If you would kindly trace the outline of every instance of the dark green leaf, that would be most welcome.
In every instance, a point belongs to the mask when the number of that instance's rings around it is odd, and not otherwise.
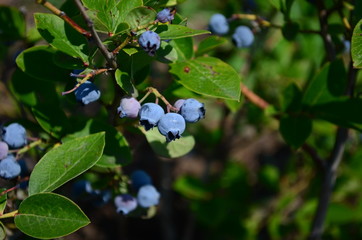
[[[359,114],[362,104],[362,99],[351,99],[347,98],[342,98],[335,100],[322,104],[316,105],[310,108],[310,113],[314,115],[314,117],[323,119],[330,122],[340,126],[348,128],[353,128],[362,131],[362,114]]]
[[[119,69],[117,69],[115,73],[115,76],[117,84],[128,94],[126,95],[132,95],[130,96],[136,97],[138,96],[138,92],[136,88],[134,86],[131,78],[127,72],[123,72]]]
[[[94,134],[84,137],[74,139],[52,149],[44,155],[34,168],[30,176],[29,183],[29,195],[31,195],[42,192],[53,191],[65,183],[81,174],[96,164],[102,155],[105,143],[105,132]]]
[[[199,200],[207,200],[211,198],[212,197],[211,193],[204,185],[201,181],[192,177],[189,177],[185,176],[178,179],[177,180],[174,185],[173,188],[178,192],[184,196],[190,199]]]
[[[34,106],[41,103],[45,103],[57,105],[58,103],[58,94],[55,90],[54,83],[40,80],[32,77],[26,74],[19,69],[16,69],[12,76],[10,83],[10,88],[15,97],[20,101],[26,105],[30,106]]]
[[[0,6],[0,37],[1,41],[13,41],[21,39],[25,37],[26,24],[24,16],[19,10],[14,7],[2,6]]]
[[[238,100],[240,99],[240,81],[241,83],[240,75],[229,65],[217,58],[209,57],[200,57],[191,60],[170,64],[171,68],[170,72],[175,75],[178,81],[187,88],[193,91],[207,96],[227,99]]]
[[[67,23],[56,15],[52,14],[39,13],[35,13],[34,17],[37,28],[39,32],[46,41],[55,48],[73,57],[77,57],[81,59],[84,63],[89,64],[88,55],[89,54],[88,47],[88,42],[86,38],[77,32]]]
[[[210,34],[210,32],[205,30],[197,30],[186,27],[181,25],[170,24],[166,24],[164,25],[159,25],[156,30],[156,33],[158,33],[161,39],[165,39],[165,40],[182,38],[189,37],[198,36],[196,35]]]
[[[351,44],[351,53],[353,62],[353,66],[356,68],[362,68],[362,18],[355,27],[353,32]]]
[[[299,30],[299,24],[298,24],[294,22],[289,22],[285,24],[282,29],[282,33],[286,40],[287,39],[288,41],[292,41],[297,37]]]
[[[58,105],[48,104],[39,104],[33,107],[32,106],[32,111],[36,120],[37,120],[40,126],[47,132],[54,137],[58,139],[59,139],[66,134],[69,129],[69,122],[64,112]]]
[[[54,55],[53,60],[56,65],[63,68],[75,70],[73,69],[84,69],[85,67],[84,63],[79,58],[75,58],[68,55],[60,51],[56,51]]]
[[[285,111],[293,111],[295,112],[299,110],[301,106],[302,96],[303,98],[302,92],[299,88],[295,83],[290,83],[292,84],[288,85],[286,89],[284,89],[282,96],[282,110]]]
[[[161,135],[156,127],[152,129],[147,131],[145,131],[141,129],[145,134],[147,140],[156,154],[163,157],[171,158],[175,158],[180,157],[186,154],[192,150],[195,144],[195,140],[193,136],[187,133],[183,133],[181,138],[167,143],[166,140],[165,136]]]
[[[20,55],[16,58],[16,62],[19,68],[24,72],[35,78],[42,80],[49,81],[67,82],[68,79],[70,81],[69,70],[60,67],[54,64],[53,60],[54,56],[57,51],[53,48],[49,46],[36,46],[27,49],[20,53]]]
[[[227,39],[219,36],[214,35],[209,37],[208,37],[201,41],[199,44],[196,54],[198,56],[202,55],[208,52],[213,50],[219,46],[227,42]]]
[[[18,213],[15,217],[15,224],[21,231],[30,236],[42,239],[49,239],[56,238],[67,235],[89,224],[91,222],[88,218],[76,204],[64,196],[52,193],[39,193],[31,196],[27,198],[20,204]]]
[[[99,161],[96,164],[97,166],[110,168],[128,164],[131,160],[131,154],[129,146],[127,141],[125,137],[116,129],[112,126],[107,124],[104,122],[91,119],[87,121],[83,120],[80,121],[72,120],[72,124],[75,131],[73,134],[69,135],[62,139],[63,142],[66,142],[77,137],[87,136],[87,135],[98,132],[103,131],[105,132],[105,142],[106,142],[103,154]]]
[[[280,125],[279,129],[282,136],[286,143],[294,148],[298,148],[304,143],[311,133],[312,129],[312,120],[301,116],[285,116],[287,117],[282,117],[280,121]]]
[[[325,65],[317,75],[311,81],[307,87],[304,94],[303,98],[302,103],[307,106],[311,106],[328,102],[339,97],[343,95],[346,87],[346,71],[343,62],[340,58],[334,61]]]

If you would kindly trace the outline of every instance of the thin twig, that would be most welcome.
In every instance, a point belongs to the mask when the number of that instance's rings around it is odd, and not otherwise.
[[[75,85],[76,86],[69,90],[61,93],[63,94],[61,95],[65,95],[75,91],[80,85],[84,83],[89,79],[97,75],[110,70],[114,70],[112,69],[98,69],[96,70],[95,70],[85,75],[85,77]]]
[[[271,105],[263,99],[248,88],[248,87],[241,83],[240,85],[241,91],[249,100],[250,101],[254,104],[260,108],[264,110],[269,106]]]
[[[88,38],[89,38],[93,35],[88,31],[86,30],[81,27],[74,21],[69,17],[66,14],[66,13],[60,10],[52,4],[49,2],[45,0],[36,0],[37,3],[42,5],[56,15],[61,18],[65,21],[72,27],[77,31],[82,34]]]
[[[96,45],[102,54],[105,58],[110,67],[114,69],[117,69],[117,63],[115,60],[114,54],[111,52],[109,52],[105,45],[102,42],[98,34],[95,29],[93,21],[90,19],[86,12],[86,10],[82,3],[81,4],[80,0],[74,0],[80,12],[87,24],[88,28],[89,28]]]
[[[326,9],[323,1],[317,1],[318,14],[320,25],[320,34],[323,40],[325,49],[327,56],[328,61],[332,61],[336,58],[336,53],[334,45],[331,36],[328,31],[328,25],[329,27],[328,20],[328,12]]]
[[[119,53],[119,51],[127,45],[131,39],[131,38],[129,35],[119,46],[112,51],[113,55],[115,55]]]

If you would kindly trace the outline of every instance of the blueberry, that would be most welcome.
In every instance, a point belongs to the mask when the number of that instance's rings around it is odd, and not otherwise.
[[[128,194],[122,194],[117,196],[116,196],[114,200],[114,203],[117,209],[116,211],[119,213],[122,212],[123,214],[127,214],[137,208],[137,200],[132,196]]]
[[[150,56],[154,56],[156,52],[156,51],[160,46],[160,38],[158,34],[154,32],[149,30],[141,34],[138,40],[138,41],[140,45]]]
[[[139,112],[140,120],[140,124],[145,127],[146,132],[147,131],[152,128],[156,126],[157,126],[158,123],[160,119],[164,114],[164,109],[163,111],[162,107],[157,104],[153,103],[147,103],[142,105],[140,110]]]
[[[177,109],[178,109],[178,111],[179,113],[182,106],[185,101],[185,99],[180,99],[176,101],[173,106]]]
[[[0,177],[2,177],[8,179],[14,178],[20,175],[21,171],[21,167],[18,163],[13,155],[8,155],[6,158],[0,161]]]
[[[160,133],[166,137],[166,141],[169,142],[180,138],[182,133],[184,132],[186,125],[185,119],[179,114],[177,113],[168,113],[161,117],[161,118],[158,125],[158,129]]]
[[[2,140],[7,143],[10,148],[20,148],[26,145],[27,143],[26,131],[24,127],[21,125],[17,123],[13,123],[3,128],[2,136]]]
[[[137,170],[133,172],[132,171],[131,178],[131,183],[133,188],[137,191],[143,186],[152,184],[152,182],[151,178],[145,171],[141,170]]]
[[[122,98],[120,102],[120,106],[117,109],[118,112],[121,118],[126,117],[132,118],[136,118],[138,115],[139,111],[141,107],[140,103],[134,98],[132,97],[124,97],[126,98]]]
[[[232,40],[236,47],[240,48],[247,47],[248,47],[253,43],[254,39],[254,35],[250,28],[246,26],[240,26],[236,28],[234,33],[232,36]]]
[[[149,207],[156,205],[159,203],[160,194],[153,185],[146,185],[142,187],[138,190],[137,197],[138,204],[142,207],[146,208]]]
[[[209,21],[209,30],[213,33],[219,35],[224,35],[228,33],[229,29],[229,25],[228,21],[224,15],[218,13],[213,15],[212,15]]]
[[[75,91],[76,100],[83,103],[85,105],[86,105],[99,99],[101,94],[99,89],[98,89],[96,85],[89,81],[86,81],[86,82],[80,85]]]
[[[8,144],[2,141],[0,141],[0,160],[4,159],[8,154],[8,150],[9,150]]]
[[[174,15],[171,11],[170,9],[166,8],[157,13],[157,20],[162,23],[170,22],[174,19]]]
[[[190,122],[193,123],[199,121],[200,119],[205,117],[205,111],[204,104],[196,100],[197,99],[189,98],[191,99],[186,99],[182,105],[180,111],[181,115],[184,117],[186,122]]]

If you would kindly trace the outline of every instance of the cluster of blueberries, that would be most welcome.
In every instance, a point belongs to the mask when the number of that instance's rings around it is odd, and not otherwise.
[[[16,177],[20,175],[21,171],[21,166],[16,159],[14,155],[9,152],[9,150],[18,149],[25,146],[27,144],[27,140],[26,129],[21,125],[17,123],[13,123],[5,127],[0,128],[0,177],[7,179],[11,179]]]
[[[254,41],[254,35],[252,31],[249,27],[242,25],[237,27],[232,35],[232,41],[235,45],[236,47],[241,48],[245,48],[251,46]],[[209,30],[213,33],[217,35],[226,35],[229,31],[229,20],[222,14],[218,13],[213,15],[212,15],[210,19],[209,20]]]
[[[138,206],[142,208],[147,208],[158,205],[160,197],[160,193],[157,190],[152,183],[152,179],[145,171],[141,170],[137,170],[131,173],[131,185],[132,189],[136,194],[136,196],[131,196],[133,195],[127,193],[118,195],[114,198],[114,202],[116,209],[118,213],[122,213],[126,215],[132,211],[134,211]]]
[[[132,118],[140,117],[139,123],[145,128],[146,132],[156,126],[161,134],[166,137],[166,141],[169,142],[180,138],[186,127],[186,123],[194,123],[205,117],[205,111],[204,104],[193,98],[185,99],[180,99],[176,101],[173,107],[178,111],[165,113],[164,109],[159,105],[155,103],[146,103],[141,106],[138,100],[132,97],[125,97],[120,100],[120,105],[117,110],[121,118],[127,117]]]

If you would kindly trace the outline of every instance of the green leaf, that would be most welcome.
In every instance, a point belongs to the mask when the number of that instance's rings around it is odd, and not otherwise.
[[[59,106],[60,105],[48,104],[39,104],[33,107],[32,106],[32,111],[36,120],[37,120],[40,126],[47,132],[54,137],[58,139],[59,139],[66,134],[69,129],[69,122],[64,112]]]
[[[353,66],[356,68],[362,68],[362,19],[361,19],[354,28],[351,43],[351,53],[353,62]]]
[[[60,51],[57,51],[53,56],[53,60],[56,65],[60,67],[73,70],[76,69],[84,69],[85,67],[84,62],[78,58],[75,58],[68,55]]]
[[[88,13],[90,17],[94,22],[96,29],[107,33],[116,33],[117,28],[121,21],[121,16],[120,12],[117,7],[118,1],[114,0],[83,0],[84,6],[88,8]]]
[[[0,239],[6,239],[6,232],[5,227],[1,221],[0,223]]]
[[[58,147],[54,148],[45,154],[35,166],[30,176],[29,183],[29,195],[31,195],[42,192],[53,191],[65,183],[81,174],[96,164],[102,155],[105,143],[105,132],[94,134],[84,137],[74,139],[65,143]]]
[[[177,53],[177,60],[175,61],[184,61],[192,58],[194,54],[193,49],[193,39],[190,37],[188,38],[174,39],[169,43]]]
[[[16,63],[21,70],[27,74],[35,78],[42,80],[54,82],[54,81],[63,82],[67,82],[70,78],[69,74],[69,70],[60,67],[54,64],[53,60],[54,56],[57,51],[53,48],[48,46],[36,46],[27,49],[20,53],[16,59]]]
[[[308,106],[312,106],[318,104],[326,103],[343,95],[347,84],[346,79],[346,71],[343,62],[340,58],[334,61],[325,65],[317,75],[312,80],[308,85],[306,89],[303,97],[302,104]]]
[[[240,83],[241,81],[240,76],[231,66],[217,58],[209,57],[199,57],[188,61],[187,61],[170,64],[171,68],[170,72],[175,75],[176,79],[185,87],[197,93],[212,97],[236,100],[240,100]]]
[[[4,211],[6,206],[7,200],[7,194],[4,194],[0,196],[0,215],[3,214]],[[0,188],[0,193],[3,193],[1,192],[8,190],[5,188]],[[1,233],[0,235],[1,237]]]
[[[209,200],[212,196],[211,192],[209,191],[201,181],[195,178],[187,176],[183,176],[178,179],[177,180],[174,184],[173,188],[178,192],[184,196],[190,199],[197,200]]]
[[[81,59],[85,63],[89,63],[88,57],[89,53],[88,48],[88,42],[86,38],[80,34],[75,30],[67,23],[56,15],[52,14],[39,13],[35,13],[34,18],[36,26],[39,32],[42,36],[50,45],[67,54],[73,57],[77,57]]]
[[[147,140],[156,154],[163,157],[171,158],[175,158],[180,157],[186,154],[192,150],[195,144],[195,140],[193,136],[187,133],[183,133],[181,138],[171,142],[168,142],[167,144],[165,136],[161,135],[156,127],[150,130],[146,131],[142,128],[141,129],[145,134]]]
[[[132,30],[139,28],[144,28],[151,24],[155,19],[157,14],[155,10],[145,7],[141,6],[143,7],[138,7],[133,9],[128,13],[126,17],[126,21],[130,26]]]
[[[21,39],[25,37],[26,28],[26,24],[24,16],[24,14],[14,7],[2,6],[0,6],[0,39],[3,41],[13,41]]]
[[[15,217],[15,223],[18,229],[30,236],[41,239],[49,239],[61,237],[69,234],[89,224],[91,222],[88,218],[76,204],[66,197],[52,193],[38,193],[27,198],[20,204],[18,213]]]
[[[299,148],[304,143],[311,133],[312,131],[312,121],[311,119],[300,116],[286,116],[281,118],[280,123],[279,129],[282,136],[286,143],[294,148]]]
[[[45,102],[49,104],[50,103],[56,105],[58,104],[58,94],[55,90],[55,87],[54,83],[40,80],[32,77],[26,74],[17,68],[13,74],[10,83],[10,87],[11,91],[18,100],[28,106],[34,106],[41,103]]]
[[[345,224],[355,222],[357,217],[358,211],[344,204],[340,203],[331,203],[328,208],[328,210],[326,218],[326,222],[330,224]]]
[[[218,47],[227,42],[227,39],[219,36],[214,35],[204,39],[199,43],[198,48],[196,54],[198,56],[202,55],[213,50]]]
[[[131,78],[127,72],[124,72],[119,69],[117,69],[115,73],[115,78],[118,85],[125,91],[127,95],[132,95],[130,96],[136,97],[138,96],[138,92],[136,88],[134,86]]]
[[[294,41],[297,36],[299,32],[299,24],[294,22],[287,22],[282,28],[282,33],[285,39],[287,39],[289,41]]]
[[[166,24],[162,25],[159,25],[156,30],[155,32],[158,33],[161,39],[167,39],[165,40],[173,39],[177,39],[181,38],[197,36],[197,35],[210,34],[210,32],[206,30],[198,30],[189,28],[181,25],[171,24]]]
[[[323,119],[330,122],[343,127],[349,128],[353,128],[357,130],[362,131],[362,114],[358,114],[360,111],[362,104],[362,99],[351,99],[346,97],[338,99],[322,104],[316,105],[310,108],[310,114],[317,118]]]
[[[127,20],[127,18],[126,18],[129,12],[135,8],[140,7],[141,7],[143,3],[142,0],[131,0],[133,1],[126,0],[122,0],[118,3],[117,7],[120,13],[120,21],[122,22],[126,22]]]
[[[282,110],[285,111],[291,111],[295,112],[299,110],[301,107],[301,103],[303,95],[301,90],[299,88],[295,83],[291,83],[291,84],[286,87],[288,88],[285,88],[282,94]]]
[[[127,141],[125,137],[118,130],[102,121],[91,119],[87,121],[80,118],[81,121],[72,120],[72,127],[77,130],[74,133],[69,135],[62,139],[63,142],[66,142],[78,137],[86,136],[90,134],[105,131],[105,145],[103,154],[99,161],[96,164],[97,166],[102,167],[106,167],[110,168],[128,164],[131,160],[131,152]]]

